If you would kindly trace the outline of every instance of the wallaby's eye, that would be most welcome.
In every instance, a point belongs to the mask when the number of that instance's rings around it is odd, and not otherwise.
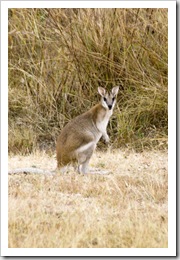
[[[115,99],[115,97],[113,97],[112,100],[113,102]]]
[[[104,96],[104,100],[106,103],[107,100]]]

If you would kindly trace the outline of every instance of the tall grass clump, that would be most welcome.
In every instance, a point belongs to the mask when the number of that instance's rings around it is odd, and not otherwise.
[[[97,87],[102,86],[108,89],[116,85],[121,85],[115,110],[108,129],[114,147],[129,146],[137,149],[148,148],[162,148],[167,146],[167,101],[168,91],[167,87],[168,77],[168,9],[58,9],[35,9],[9,9],[9,152],[29,152],[38,147],[46,148],[55,144],[57,136],[62,128],[70,119],[87,110],[98,101]]]

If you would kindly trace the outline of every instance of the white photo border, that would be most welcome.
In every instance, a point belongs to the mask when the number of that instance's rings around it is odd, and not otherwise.
[[[176,256],[176,1],[169,1],[1,1],[1,255],[4,256]],[[168,203],[170,206],[168,213],[168,248],[87,248],[15,248],[8,248],[8,166],[8,8],[168,8],[168,160],[169,164],[168,165]]]

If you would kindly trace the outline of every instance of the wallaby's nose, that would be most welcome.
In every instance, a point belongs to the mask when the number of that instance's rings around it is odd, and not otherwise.
[[[112,105],[108,105],[109,110],[113,109],[112,108]]]

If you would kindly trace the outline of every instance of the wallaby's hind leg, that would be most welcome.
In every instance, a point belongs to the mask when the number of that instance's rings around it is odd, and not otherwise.
[[[78,169],[79,173],[86,174],[88,170],[88,165],[91,157],[94,151],[95,147],[95,145],[93,144],[89,145],[86,145],[87,149],[86,150],[82,149],[82,148],[81,146],[81,151],[79,151],[77,156],[78,164]]]
[[[81,164],[79,164],[78,168],[78,172],[82,174],[86,174],[88,170],[88,166],[90,159],[91,158],[88,159]]]

